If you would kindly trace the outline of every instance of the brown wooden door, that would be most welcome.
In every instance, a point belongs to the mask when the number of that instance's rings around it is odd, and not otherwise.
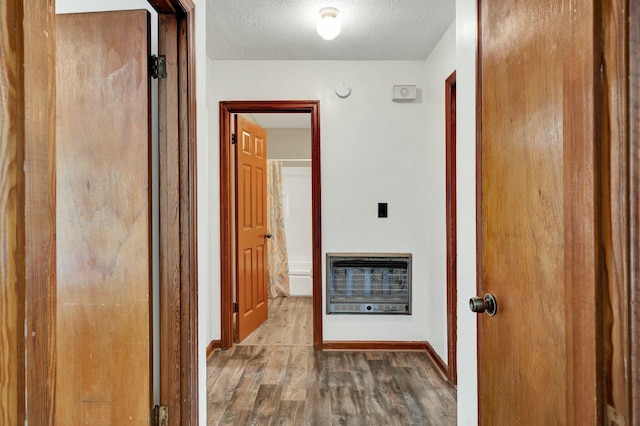
[[[237,268],[236,297],[239,309],[237,317],[237,340],[241,341],[268,319],[266,248],[267,219],[266,210],[266,131],[257,125],[240,116],[236,116],[235,128],[237,137],[236,152],[236,226],[237,238],[236,261]]]
[[[56,104],[57,256],[57,319],[56,336],[57,358],[55,411],[56,425],[148,424],[152,398],[151,389],[150,288],[151,284],[149,82],[147,67],[149,30],[147,11],[116,12],[58,15],[56,19],[56,64],[57,86]]]
[[[576,157],[589,158],[590,115],[594,110],[590,95],[593,91],[593,70],[589,71],[587,64],[596,62],[591,47],[594,40],[586,1],[578,7],[553,0],[514,0],[492,1],[482,0],[480,8],[480,58],[481,122],[480,170],[479,297],[491,292],[498,301],[498,313],[492,317],[482,313],[478,318],[478,373],[480,424],[485,425],[537,425],[596,424],[591,421],[573,419],[574,411],[588,419],[596,409],[595,388],[575,384],[591,380],[595,371],[595,346],[579,341],[579,334],[595,332],[595,292],[588,279],[595,271],[595,257],[588,258],[592,243],[579,244],[582,234],[588,242],[594,219],[593,210],[583,209],[574,201],[583,195],[588,199],[594,184],[588,164],[578,170],[582,177],[575,180],[573,166]],[[576,63],[571,57],[572,52],[579,52],[585,63]],[[585,277],[585,281],[571,282],[575,270]],[[569,322],[580,308],[580,322]],[[577,399],[583,398],[591,402],[582,407]],[[574,90],[582,80],[585,87]],[[584,135],[574,141],[575,132]]]

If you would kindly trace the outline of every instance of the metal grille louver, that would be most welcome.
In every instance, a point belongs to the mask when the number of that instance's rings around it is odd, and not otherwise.
[[[327,276],[329,282],[327,296],[327,314],[411,314],[411,254],[401,254],[369,253],[365,254],[343,253],[327,253]]]

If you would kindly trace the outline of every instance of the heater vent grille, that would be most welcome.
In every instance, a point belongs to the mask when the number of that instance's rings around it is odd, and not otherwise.
[[[327,314],[411,314],[411,254],[397,254],[375,253],[358,254],[354,253],[327,253],[327,276],[329,281],[327,301]]]

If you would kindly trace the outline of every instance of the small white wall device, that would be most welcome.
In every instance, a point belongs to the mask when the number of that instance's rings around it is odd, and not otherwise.
[[[393,85],[393,101],[410,101],[416,99],[417,90],[415,85]]]
[[[351,88],[348,84],[343,82],[337,85],[335,91],[338,97],[343,98],[345,98],[349,96],[351,92]]]

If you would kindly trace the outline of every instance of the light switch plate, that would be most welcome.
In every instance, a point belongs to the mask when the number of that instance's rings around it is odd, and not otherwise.
[[[388,204],[386,203],[378,203],[378,217],[381,218],[387,218],[388,216]]]

